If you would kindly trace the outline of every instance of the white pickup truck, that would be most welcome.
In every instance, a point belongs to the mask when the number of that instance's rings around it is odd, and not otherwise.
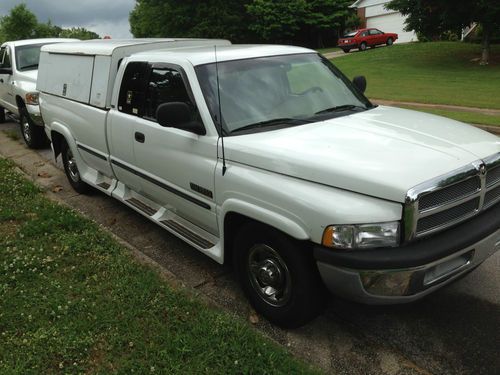
[[[37,72],[40,52],[40,48],[46,44],[77,41],[77,39],[49,38],[43,39],[32,39],[26,40],[5,42],[0,47],[0,123],[5,122],[5,110],[15,114],[19,119],[22,135],[27,145],[32,148],[37,148],[47,144],[47,138],[46,138],[38,104],[38,93],[36,90]]]
[[[77,192],[85,192],[90,186],[116,198],[218,262],[232,261],[243,289],[256,310],[278,325],[290,327],[302,324],[318,314],[324,300],[324,284],[335,294],[372,305],[410,302],[423,297],[478,266],[500,248],[500,138],[473,127],[441,117],[400,109],[373,105],[363,94],[366,83],[360,76],[352,84],[339,70],[315,51],[292,46],[234,45],[224,41],[172,40],[157,42],[140,40],[69,43],[42,47],[38,84],[42,113],[56,158],[61,153],[67,177]]]

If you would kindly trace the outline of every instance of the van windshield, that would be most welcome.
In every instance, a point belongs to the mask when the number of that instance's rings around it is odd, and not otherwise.
[[[362,111],[374,107],[352,84],[346,77],[327,60],[315,53],[273,56],[221,62],[217,66],[213,63],[196,67],[196,72],[206,101],[215,123],[219,125],[219,94],[220,96],[220,111],[222,115],[222,129],[226,135],[236,135],[245,132],[272,130],[278,127],[295,126],[350,114],[354,111]],[[217,92],[217,69],[219,77],[219,92]]]

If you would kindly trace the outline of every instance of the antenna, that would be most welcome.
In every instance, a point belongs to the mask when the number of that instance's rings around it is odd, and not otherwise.
[[[224,130],[222,126],[222,115],[220,95],[219,73],[218,66],[217,51],[217,47],[218,46],[214,45],[215,58],[216,76],[217,89],[218,107],[218,120],[220,131],[220,136],[222,151],[222,160],[223,164],[222,171],[222,176],[224,176],[227,170],[225,157],[224,140]]]

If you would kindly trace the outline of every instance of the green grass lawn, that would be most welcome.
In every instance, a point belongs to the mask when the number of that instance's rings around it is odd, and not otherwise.
[[[95,224],[69,209],[53,203],[44,197],[38,189],[16,172],[10,162],[0,158],[0,374],[102,373],[217,374],[311,373],[315,371],[294,358],[283,349],[262,336],[244,321],[207,306],[184,292],[172,289],[152,270],[135,262],[128,252]]]
[[[425,112],[447,117],[453,119],[467,123],[472,124],[478,124],[487,125],[500,126],[500,116],[496,116],[483,114],[459,111],[452,111],[439,109],[418,107],[403,105],[398,106],[404,108]]]
[[[477,61],[470,61],[480,56],[481,49],[480,45],[457,42],[434,42],[432,43],[413,43],[397,45],[390,47],[380,47],[363,52],[354,52],[332,60],[350,79],[357,75],[365,75],[368,81],[367,94],[369,98],[440,104],[448,104],[486,108],[493,108],[500,109],[500,45],[493,45],[492,50],[492,59],[489,66],[480,66]]]

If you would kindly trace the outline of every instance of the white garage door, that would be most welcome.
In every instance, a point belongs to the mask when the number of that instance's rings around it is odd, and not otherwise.
[[[391,32],[399,34],[398,42],[405,42],[416,41],[417,38],[414,32],[408,32],[404,31],[404,24],[405,18],[399,13],[391,13],[393,14],[388,14],[371,17],[367,18],[367,28],[376,28],[384,32]]]

